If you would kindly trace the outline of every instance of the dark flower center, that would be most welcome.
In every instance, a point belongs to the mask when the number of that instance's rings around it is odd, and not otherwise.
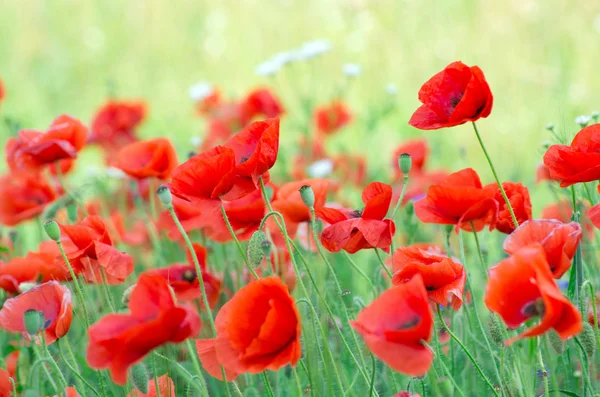
[[[183,280],[191,283],[195,281],[196,279],[196,275],[194,271],[190,270],[187,270],[183,272],[182,277]]]
[[[350,213],[349,215],[353,218],[358,218],[362,216],[363,210],[355,210],[351,212]]]
[[[416,316],[415,316],[414,317],[402,323],[397,324],[394,328],[394,330],[404,330],[412,328],[419,324],[420,320],[420,317]]]
[[[244,157],[246,156],[242,157],[241,156],[240,163],[241,164],[242,164],[248,161],[249,159],[249,157]]]
[[[450,98],[450,102],[452,109],[455,109],[456,107],[460,102],[462,98],[462,95],[458,96],[455,96]]]
[[[536,299],[536,300],[525,305],[522,310],[522,313],[528,317],[530,317],[543,316],[545,312],[545,306],[544,302],[542,298],[541,298]]]

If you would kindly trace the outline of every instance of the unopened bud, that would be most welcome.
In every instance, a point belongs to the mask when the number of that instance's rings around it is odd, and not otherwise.
[[[590,323],[584,321],[582,332],[577,336],[580,340],[581,344],[589,359],[591,360],[596,350],[596,337],[594,329]]]
[[[28,334],[32,336],[37,335],[40,331],[44,329],[44,317],[43,312],[31,309],[33,310],[28,310],[24,313],[23,318],[25,328]]]
[[[167,208],[171,208],[172,206],[172,195],[168,187],[163,185],[157,189],[157,194],[162,204]]]
[[[302,200],[305,205],[310,208],[314,208],[315,199],[314,192],[311,187],[310,185],[303,185],[299,190],[301,197]]]
[[[121,301],[124,306],[128,306],[129,301],[132,293],[137,284],[133,284],[124,291],[122,295]]]
[[[401,171],[404,175],[408,175],[412,167],[412,158],[410,154],[408,153],[403,153],[399,156],[398,161],[399,167]]]
[[[148,384],[149,376],[146,367],[142,362],[132,367],[131,372],[131,379],[134,386],[140,391],[144,394],[148,394],[149,389]]]
[[[77,219],[77,207],[76,205],[71,203],[67,205],[67,210],[68,218],[71,223],[75,223]]]
[[[555,127],[554,123],[550,122],[546,124],[545,129],[552,132],[554,131]]]
[[[249,241],[247,248],[247,255],[250,265],[254,268],[258,267],[264,259],[265,255],[262,248],[262,243],[266,240],[266,236],[264,232],[257,230],[252,235]]]
[[[411,201],[409,201],[406,205],[406,213],[409,218],[413,216],[414,214],[414,203]]]
[[[61,233],[60,234],[60,229],[56,221],[52,220],[45,223],[44,226],[45,231],[49,238],[53,240],[54,241],[59,241]]]
[[[588,125],[591,120],[591,117],[586,115],[581,115],[575,118],[575,122],[581,126],[582,128]]]
[[[492,313],[488,319],[488,323],[490,334],[491,340],[500,347],[504,347],[503,328],[504,328],[498,316]]]
[[[600,112],[598,111],[593,111],[590,115],[591,118],[593,119],[594,123],[597,123],[599,118],[600,118]]]
[[[547,334],[550,345],[555,352],[559,355],[563,354],[565,350],[566,346],[565,342],[561,340],[557,333],[553,330],[552,330],[547,333]]]

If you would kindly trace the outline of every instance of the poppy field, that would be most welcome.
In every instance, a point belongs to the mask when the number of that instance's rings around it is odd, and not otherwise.
[[[159,0],[146,2],[90,1],[0,5],[0,52],[0,396],[134,397],[149,396],[302,397],[476,397],[600,396],[599,352],[600,261],[600,84],[594,59],[580,58],[600,36],[600,7],[590,3],[573,12],[564,0],[500,2],[483,7],[466,0],[452,2],[282,1],[265,8],[261,2],[206,1],[176,9]],[[69,14],[73,23],[54,23]]]

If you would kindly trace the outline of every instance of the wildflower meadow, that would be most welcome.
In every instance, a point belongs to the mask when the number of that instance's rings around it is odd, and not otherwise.
[[[0,397],[66,396],[71,397],[212,396],[223,397],[470,397],[600,396],[598,315],[600,311],[600,82],[594,49],[600,37],[600,6],[592,2],[540,1],[273,1],[84,1],[26,2],[0,4],[0,311]]]

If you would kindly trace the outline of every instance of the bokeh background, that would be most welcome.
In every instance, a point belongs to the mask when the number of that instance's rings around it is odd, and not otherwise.
[[[196,116],[187,89],[197,81],[209,81],[230,96],[240,95],[259,85],[273,86],[292,114],[298,111],[298,96],[311,96],[316,103],[327,103],[342,86],[355,116],[354,124],[331,139],[332,150],[358,151],[366,155],[380,180],[387,179],[393,147],[409,137],[427,135],[433,148],[429,166],[455,170],[469,165],[477,169],[488,183],[491,175],[469,125],[439,131],[417,131],[406,123],[418,105],[417,92],[422,83],[455,59],[482,67],[496,98],[491,116],[478,124],[503,179],[518,179],[533,185],[536,164],[541,161],[541,143],[551,137],[543,126],[553,121],[563,133],[572,134],[578,130],[574,117],[600,109],[600,1],[546,0],[351,0],[287,0],[269,1],[247,0],[110,0],[102,1],[80,0],[0,1],[0,76],[6,85],[7,99],[0,107],[0,117],[7,117],[28,128],[45,128],[56,115],[67,112],[88,122],[110,93],[122,99],[146,99],[151,112],[140,133],[146,137],[169,135],[183,154],[190,148],[190,137],[204,134],[204,122]],[[317,38],[331,41],[333,49],[314,63],[292,65],[274,78],[256,76],[255,67],[276,52],[290,50]],[[365,126],[373,109],[393,99],[395,110],[370,132]],[[349,82],[342,73],[342,65],[349,62],[361,65],[362,74]],[[284,121],[282,134],[284,144],[293,142],[300,132]],[[78,166],[80,172],[98,160],[87,152]],[[534,191],[534,203],[545,200],[545,189]],[[3,143],[11,133],[2,122],[0,132]],[[390,95],[386,90],[387,84],[395,84],[398,93]]]

